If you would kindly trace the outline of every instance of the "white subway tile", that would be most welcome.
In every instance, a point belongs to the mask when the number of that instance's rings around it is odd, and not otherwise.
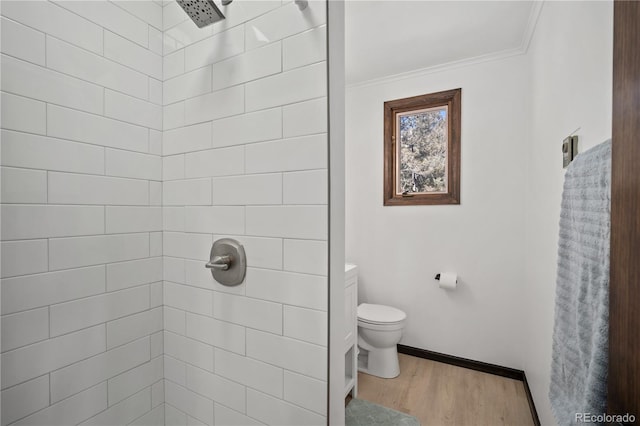
[[[327,98],[324,97],[316,99],[288,105],[283,107],[283,127],[284,137],[293,137],[327,132],[328,124],[327,113],[328,109]]]
[[[163,103],[168,104],[194,97],[202,94],[211,92],[212,82],[212,77],[211,67],[207,66],[175,77],[164,81],[163,86]]]
[[[290,240],[286,239],[284,242],[284,270],[296,272],[320,275],[327,276],[328,254],[328,246],[326,241],[296,240]]]
[[[149,129],[149,153],[157,155],[162,155],[162,146],[163,132],[151,129]]]
[[[162,29],[165,30],[170,28],[188,19],[186,14],[177,2],[169,2],[164,6],[163,11],[163,25]]]
[[[188,232],[198,232],[219,233],[223,231],[240,234],[244,233],[244,206],[215,206],[211,207],[185,207],[185,230]],[[190,257],[194,259],[202,259],[204,255],[200,249],[197,257]],[[208,254],[204,257],[208,260]]]
[[[171,332],[183,335],[186,335],[186,312],[182,310],[173,308],[168,306],[164,306],[163,309],[164,325],[164,329]]]
[[[30,134],[2,130],[1,134],[2,142],[2,154],[1,163],[6,166],[23,167],[47,170],[55,170],[82,173],[104,173],[104,148]],[[77,161],[80,157],[84,161]]]
[[[122,234],[99,236],[63,238],[49,240],[49,262],[51,270],[55,270],[128,260],[138,259],[149,256],[149,244],[148,233],[141,234]]]
[[[272,237],[277,237],[311,239],[326,240],[328,224],[327,219],[327,206],[248,206],[246,209],[246,232],[248,235]]]
[[[167,54],[179,48],[190,45],[206,38],[212,34],[212,30],[211,26],[199,28],[189,19],[175,26],[164,31],[165,45],[164,53]],[[173,41],[172,47],[168,41],[169,40]]]
[[[201,150],[206,149],[211,147],[211,123],[204,123],[198,125],[183,127],[177,129],[164,132],[163,137],[163,156]]]
[[[259,426],[264,424],[254,419],[230,409],[222,405],[214,403],[214,417],[216,425],[237,426]]]
[[[154,206],[158,206],[158,207],[162,206],[162,197],[163,183],[156,181],[149,181],[149,205]]]
[[[184,155],[180,154],[180,155],[165,156],[162,158],[163,164],[162,168],[163,174],[163,181],[170,180],[184,179],[185,175],[185,160]]]
[[[264,14],[269,11],[281,6],[282,2],[279,0],[262,0],[258,1],[247,1],[237,2],[235,7],[223,7],[222,10],[226,19],[213,26],[213,32],[216,33],[236,26]]]
[[[212,179],[213,201],[213,205],[257,205],[282,204],[282,174],[273,174],[253,175],[216,178]]]
[[[148,232],[157,231],[162,231],[162,207],[124,207],[106,206],[106,233]]]
[[[210,400],[200,395],[174,383],[167,381],[165,384],[165,398],[167,403],[176,407],[180,410],[187,413],[210,426],[213,426],[213,401]]]
[[[316,426],[325,425],[327,421],[326,417],[297,406],[261,393],[252,389],[247,389],[247,414],[267,424],[275,424],[285,426]]]
[[[114,3],[148,24],[162,31],[163,19],[163,7],[151,1],[131,1],[126,0],[122,1],[114,1]]]
[[[101,234],[104,232],[104,208],[97,206],[65,206],[43,205],[2,205],[1,210],[2,218],[1,229],[3,240],[9,240],[73,236]]]
[[[163,130],[168,130],[177,128],[185,125],[185,106],[184,102],[179,102],[171,105],[163,106]],[[163,139],[169,133],[165,132],[163,135]],[[166,153],[162,152],[165,154],[171,154],[171,152]]]
[[[327,42],[326,25],[321,26],[283,40],[283,68],[286,70],[326,60],[326,48]]]
[[[151,77],[147,80],[149,80],[149,101],[157,105],[162,106],[163,103],[162,98],[162,82]]]
[[[245,144],[248,143],[278,139],[282,138],[282,112],[281,108],[276,108],[265,110],[218,120],[213,122],[213,146],[218,147]]]
[[[149,50],[156,54],[160,55],[161,59],[163,54],[163,36],[161,31],[149,25]],[[162,72],[162,67],[160,67],[160,68]]]
[[[70,424],[76,424],[102,411],[107,408],[107,383],[102,383],[48,407],[15,423],[15,425],[26,426],[67,426]]]
[[[148,29],[147,24],[121,8],[110,2],[89,2],[67,1],[58,1],[57,4],[82,16],[109,30],[141,45],[146,47],[148,44]]]
[[[327,395],[327,382],[314,379],[284,370],[284,399],[297,405],[315,412],[326,417]]]
[[[95,266],[86,268],[76,269],[25,276],[2,280],[2,313],[6,314],[81,298],[105,292],[105,266]]]
[[[319,311],[291,306],[284,306],[284,335],[289,337],[323,346],[327,346],[328,342],[328,327],[327,312]]]
[[[47,37],[47,67],[54,70],[109,88],[127,93],[140,98],[146,99],[148,95],[147,78],[144,74],[140,73],[101,56],[87,51],[52,37]]]
[[[163,197],[164,205],[168,206],[175,205],[211,205],[211,179],[189,179],[191,180],[169,181],[163,183]]]
[[[163,355],[164,351],[164,332],[160,331],[150,335],[150,350],[151,358],[154,358]]]
[[[155,282],[162,281],[163,277],[162,267],[163,269],[162,258],[157,257],[125,262],[113,263],[106,266],[106,281],[107,291],[113,291],[131,287]]]
[[[213,316],[217,319],[230,322],[248,327],[280,334],[282,333],[282,306],[279,304],[247,297],[215,292],[213,299]]]
[[[213,64],[213,90],[218,90],[278,73],[282,72],[282,57],[281,53],[282,49],[280,42],[277,42]],[[224,32],[213,37],[218,37],[225,34]],[[187,48],[187,55],[189,52],[189,48]]]
[[[186,364],[183,362],[169,356],[165,355],[164,357],[164,371],[165,379],[173,382],[186,387]]]
[[[103,87],[87,82],[4,55],[2,55],[1,63],[2,79],[2,90],[13,93],[98,114],[102,113],[103,107]]]
[[[163,57],[163,79],[166,80],[180,75],[185,72],[185,49],[181,49],[174,52]]]
[[[50,377],[51,383],[51,401],[56,402],[123,372],[143,363],[149,361],[149,338],[147,337],[102,353],[51,373]],[[100,327],[104,330],[104,326]]]
[[[327,348],[311,344],[297,340],[251,329],[247,329],[247,356],[262,361],[293,371],[322,380],[326,380],[326,366]]]
[[[47,112],[48,121],[47,126],[48,135],[56,137],[99,145],[142,152],[148,152],[149,131],[142,127],[103,117],[53,105],[48,105]],[[77,155],[78,158],[85,158],[85,155]]]
[[[41,308],[2,316],[2,339],[1,346],[3,352],[43,340],[49,338],[49,318],[48,307]]]
[[[246,110],[251,111],[289,104],[324,96],[327,94],[326,89],[327,82],[326,77],[326,62],[321,62],[316,64],[303,67],[251,82],[246,84]],[[289,90],[294,86],[297,90]]]
[[[165,331],[164,337],[165,347],[165,354],[184,362],[197,366],[208,371],[213,372],[213,347],[195,340],[169,332]],[[168,398],[167,402],[171,403]]]
[[[240,85],[208,94],[189,99],[185,101],[185,120],[186,124],[193,124],[197,123],[235,115],[245,112],[244,106],[245,104],[245,93],[244,86]]]
[[[178,283],[185,283],[185,265],[184,267],[185,260],[180,258],[168,257],[166,254],[163,258],[163,270],[164,280],[173,282]]]
[[[213,290],[236,294],[244,294],[244,284],[228,287],[230,286],[225,286],[217,282],[212,276],[210,270],[203,267],[203,262],[201,261],[185,260],[185,283],[189,285],[211,290]]]
[[[49,376],[45,375],[29,381],[2,392],[1,396],[2,400],[2,425],[6,425],[46,407],[49,405]]]
[[[104,351],[105,347],[105,327],[101,325],[47,340],[2,354],[2,387],[6,388],[76,362]]]
[[[167,55],[175,51],[184,47],[184,43],[181,42],[170,36],[165,32],[163,32],[163,55]]]
[[[229,237],[238,240],[244,247],[247,257],[247,265],[250,267],[274,269],[282,269],[283,251],[282,239],[267,238],[230,235]],[[227,237],[223,235],[214,235],[214,241],[220,238]]]
[[[222,32],[191,45],[185,48],[185,68],[187,71],[195,69],[218,62],[226,58],[240,54],[244,51],[244,30],[242,25]]]
[[[165,424],[172,426],[187,426],[187,415],[181,411],[171,406],[169,403],[164,404],[165,408]],[[166,390],[165,392],[165,400],[166,398]]]
[[[322,276],[302,274],[264,269],[249,268],[247,271],[246,284],[246,292],[247,296],[298,306],[322,310],[326,310],[328,293],[327,278]]]
[[[153,384],[151,388],[152,396],[152,407],[157,407],[151,411],[159,410],[162,414],[162,418],[164,415],[164,410],[162,406],[164,405],[164,380],[160,380]],[[164,417],[159,421],[151,422],[147,426],[164,425]]]
[[[320,25],[326,22],[326,1],[320,1],[312,0],[308,2],[308,7],[302,12],[298,9],[297,5],[292,2],[286,4],[281,7],[263,15],[253,20],[245,25],[246,33],[246,48],[249,50],[270,42],[282,39],[292,35]]]
[[[71,204],[128,205],[147,205],[149,198],[149,186],[147,181],[89,175],[85,175],[50,172],[48,176],[48,203]]]
[[[245,387],[239,384],[189,365],[187,365],[187,387],[201,395],[227,406],[238,411],[244,412],[246,404],[245,399]]]
[[[208,234],[186,233],[163,232],[163,246],[164,254],[170,256],[204,260],[208,260],[212,242],[212,236]]]
[[[129,424],[144,414],[151,410],[151,389],[147,388],[134,395],[110,407],[105,411],[80,424],[86,426],[92,425],[99,426],[122,424]]]
[[[218,320],[205,316],[188,313],[186,315],[186,336],[198,340],[204,343],[218,347],[241,354],[245,353],[245,328],[241,326]]]
[[[103,46],[103,29],[97,25],[48,1],[7,1],[2,3],[2,15],[33,28],[38,28],[43,32],[76,45],[85,49],[101,54]]]
[[[150,285],[150,308],[154,308],[163,306],[163,282],[156,282],[151,284]]]
[[[56,336],[109,321],[149,309],[149,286],[140,286],[129,289],[99,295],[51,306],[50,311],[50,328],[51,336]]]
[[[155,53],[109,31],[105,31],[104,37],[104,53],[105,57],[134,69],[144,74],[162,80],[162,56]],[[145,1],[120,2],[120,3],[131,4],[150,4]]]
[[[159,130],[162,130],[162,123],[163,115],[161,106],[114,91],[105,89],[105,115],[117,119],[134,124]],[[147,81],[145,77],[144,84],[147,90]]]
[[[2,128],[33,133],[46,134],[46,103],[8,93],[0,93],[1,109],[1,122]],[[4,32],[4,18],[2,22]]]
[[[283,392],[283,370],[278,367],[235,354],[216,348],[214,351],[214,357],[215,373],[242,384],[280,398],[282,398]]]
[[[261,143],[257,143],[246,146],[245,154],[246,158],[245,165],[247,173],[260,173],[284,171],[291,171],[311,169],[321,169],[327,167],[327,138],[326,134],[314,135]]]
[[[160,156],[147,154],[137,153],[122,150],[106,149],[106,175],[111,176],[128,177],[133,178],[155,180],[160,181],[162,178],[162,160]]]
[[[160,404],[162,405],[157,406],[147,413],[133,421],[130,425],[133,426],[156,426],[165,424],[164,411],[164,404]],[[153,388],[151,389],[152,395],[152,406],[153,408],[154,395]],[[162,395],[164,395],[164,390],[162,390]]]
[[[106,326],[107,350],[163,330],[163,315],[161,306],[153,309],[128,316],[108,322]]]
[[[154,383],[163,378],[163,360],[161,356],[123,373],[108,380],[108,400],[110,406],[123,400],[147,387],[149,387]]]
[[[1,187],[0,198],[3,203],[47,203],[47,175],[46,171],[0,167],[1,178],[0,176]],[[4,145],[5,141],[3,139],[3,146],[2,150],[4,155]]]
[[[328,178],[326,169],[286,173],[283,174],[283,204],[327,204],[328,196]]]
[[[198,313],[204,315],[212,316],[212,292],[198,288],[169,282],[164,282],[164,298],[166,306],[170,306],[190,312]]]
[[[47,240],[27,240],[25,241],[18,241],[0,242],[0,248],[1,258],[0,267],[2,278],[44,272],[48,270],[47,250]]]
[[[185,159],[185,174],[187,178],[219,176],[243,174],[244,170],[244,147],[231,147],[229,148],[220,148],[209,150],[187,153]]]
[[[172,231],[183,232],[185,229],[185,207],[163,207],[163,231]]]

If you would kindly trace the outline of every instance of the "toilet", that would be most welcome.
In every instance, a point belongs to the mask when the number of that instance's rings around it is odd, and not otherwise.
[[[357,307],[358,337],[358,346],[360,352],[358,356],[358,370],[368,374],[383,378],[396,378],[400,373],[397,350],[397,344],[402,336],[406,315],[403,311],[389,306],[363,303]]]

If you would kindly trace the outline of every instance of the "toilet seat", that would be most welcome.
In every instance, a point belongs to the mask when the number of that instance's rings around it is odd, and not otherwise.
[[[402,323],[406,318],[406,313],[398,309],[384,305],[362,303],[358,306],[357,311],[358,322],[374,325],[389,325]]]

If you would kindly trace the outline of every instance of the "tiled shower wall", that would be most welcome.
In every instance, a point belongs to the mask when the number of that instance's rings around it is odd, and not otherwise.
[[[1,51],[2,129],[1,133],[2,335],[2,424],[50,425],[95,424],[163,424],[162,221],[161,192],[162,168],[161,147],[162,125],[162,5],[154,2],[53,2],[41,1],[1,1]]]
[[[166,424],[243,424],[326,424],[327,375],[327,155],[326,2],[313,0],[303,12],[293,2],[236,0],[224,9],[227,19],[204,29],[196,29],[174,1],[164,7],[165,43],[163,96],[164,108],[163,171],[164,324]],[[214,282],[205,265],[213,241],[230,235],[245,245],[248,260],[247,281],[238,287],[225,287]]]

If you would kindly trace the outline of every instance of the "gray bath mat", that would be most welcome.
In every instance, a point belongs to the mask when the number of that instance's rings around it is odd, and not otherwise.
[[[346,426],[421,426],[417,418],[364,400],[356,399],[352,399],[346,407],[346,417],[345,422]]]

